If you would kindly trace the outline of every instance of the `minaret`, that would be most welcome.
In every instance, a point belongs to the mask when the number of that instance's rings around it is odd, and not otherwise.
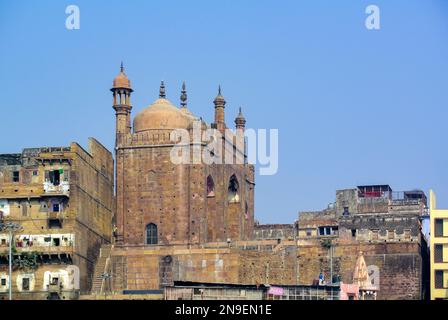
[[[113,107],[116,112],[116,133],[117,137],[122,134],[126,134],[131,132],[131,110],[132,108],[130,100],[130,96],[133,91],[131,87],[130,81],[124,71],[123,63],[121,63],[120,72],[113,81],[113,86],[110,90],[112,91],[113,95]]]
[[[187,96],[185,80],[182,85],[181,96],[180,95],[181,106],[182,110],[184,107],[186,110],[187,106]]]
[[[236,130],[241,129],[244,131],[245,127],[246,120],[245,119],[244,115],[242,114],[242,110],[240,106],[239,111],[239,113],[235,119]]]
[[[214,100],[215,110],[215,121],[214,121],[216,125],[218,130],[222,131],[223,133],[226,127],[225,120],[225,106],[226,102],[224,98],[221,93],[221,86],[219,86],[218,90],[218,94]]]

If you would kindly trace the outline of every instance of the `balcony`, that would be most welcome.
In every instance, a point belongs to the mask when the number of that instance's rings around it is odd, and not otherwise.
[[[63,213],[61,212],[49,212],[48,215],[48,228],[51,229],[61,229],[63,226]]]
[[[63,287],[62,282],[56,281],[54,281],[47,285],[48,292],[53,292],[58,293],[62,291]]]
[[[44,191],[46,195],[54,196],[57,195],[62,195],[69,196],[70,186],[69,182],[68,181],[64,181],[60,182],[57,186],[49,181],[45,181],[43,185],[44,185]]]

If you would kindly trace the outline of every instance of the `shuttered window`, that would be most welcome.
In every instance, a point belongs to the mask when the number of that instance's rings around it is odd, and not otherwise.
[[[435,229],[435,237],[443,237],[443,219],[435,219],[435,226],[434,231]]]
[[[442,270],[436,270],[435,273],[435,288],[438,289],[443,289],[444,287],[444,271]]]
[[[437,244],[434,247],[434,260],[436,263],[440,263],[443,262],[443,245]]]

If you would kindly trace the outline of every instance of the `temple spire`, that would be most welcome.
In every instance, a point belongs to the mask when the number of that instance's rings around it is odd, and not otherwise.
[[[182,85],[181,95],[180,98],[181,102],[181,106],[182,108],[186,108],[187,104],[187,96],[186,87],[185,80]]]
[[[164,100],[166,97],[166,95],[164,82],[162,79],[160,86],[159,93],[159,98],[163,98]]]

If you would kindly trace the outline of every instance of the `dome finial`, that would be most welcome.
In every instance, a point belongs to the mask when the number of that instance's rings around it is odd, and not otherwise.
[[[218,88],[218,93],[214,101],[215,106],[221,106],[225,107],[223,106],[227,103],[226,102],[223,96],[222,97],[221,89],[221,85],[219,85]]]
[[[185,81],[183,81],[181,93],[180,99],[181,101],[181,106],[182,108],[186,108],[187,104],[187,97],[186,86]]]
[[[159,98],[163,98],[164,100],[166,97],[166,95],[164,82],[162,79],[160,86],[159,93]]]
[[[121,61],[120,71],[123,72],[124,72],[124,68],[123,61]]]

